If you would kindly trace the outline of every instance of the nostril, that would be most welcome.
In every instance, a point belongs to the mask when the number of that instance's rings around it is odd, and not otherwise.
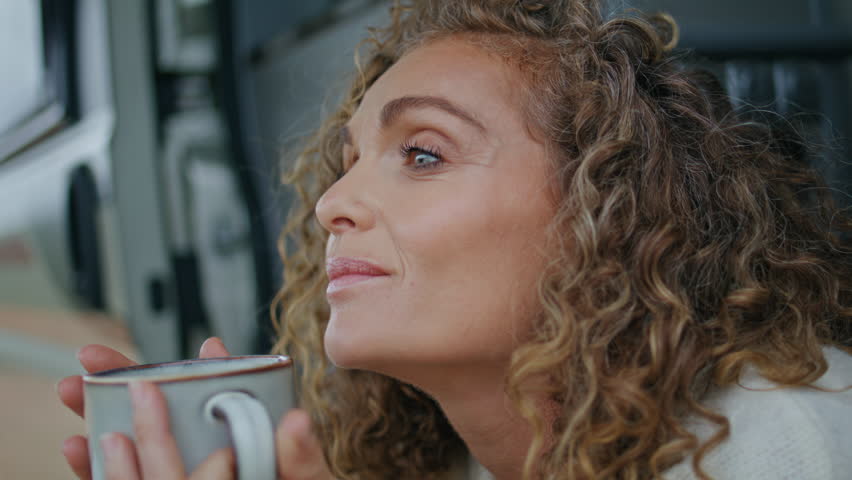
[[[355,222],[349,218],[345,217],[336,217],[332,222],[333,226],[338,228],[347,229],[355,227]]]

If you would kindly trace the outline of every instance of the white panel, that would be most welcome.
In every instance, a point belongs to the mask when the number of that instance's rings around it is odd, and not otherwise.
[[[0,133],[6,132],[38,109],[45,98],[43,79],[45,72],[43,53],[41,15],[41,9],[39,0],[1,0],[0,5],[0,73],[3,79],[3,88],[0,88]]]

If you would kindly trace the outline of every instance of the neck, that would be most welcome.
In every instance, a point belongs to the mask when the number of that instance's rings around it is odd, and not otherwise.
[[[470,375],[458,375],[458,371],[452,376],[455,381],[447,383],[447,375],[433,385],[424,385],[423,389],[433,396],[476,460],[481,464],[498,480],[516,480],[521,478],[527,451],[532,440],[533,432],[532,428],[520,415],[505,393],[503,371],[491,375],[472,371]],[[428,388],[437,384],[440,388]]]

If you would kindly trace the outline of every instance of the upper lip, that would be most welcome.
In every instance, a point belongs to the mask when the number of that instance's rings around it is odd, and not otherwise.
[[[330,282],[340,277],[353,274],[362,275],[375,276],[388,275],[388,272],[376,265],[367,261],[348,257],[331,257],[326,263],[326,270]]]

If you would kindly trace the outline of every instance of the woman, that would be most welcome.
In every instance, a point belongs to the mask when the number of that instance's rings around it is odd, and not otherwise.
[[[292,412],[279,427],[278,444],[282,478],[442,478],[469,452],[497,478],[848,478],[852,468],[843,452],[852,448],[852,280],[852,257],[832,231],[849,230],[850,222],[831,207],[826,190],[805,163],[805,150],[794,136],[737,117],[711,77],[683,70],[667,52],[675,45],[676,29],[665,17],[602,19],[595,1],[434,1],[394,9],[392,25],[374,36],[369,54],[340,110],[325,123],[288,178],[302,197],[282,241],[286,282],[279,296],[279,351],[289,352],[303,368],[302,393],[307,411]],[[109,437],[108,461],[116,478],[184,478],[169,438],[164,407],[156,389],[145,385],[139,397],[154,407],[137,413],[144,435],[135,447],[123,436]],[[98,369],[127,363],[99,346],[81,351],[84,367]],[[196,478],[230,478],[228,452],[220,452],[193,474]],[[65,454],[78,475],[86,476],[85,446],[79,436],[66,443]],[[60,396],[79,410],[79,378],[61,383]],[[201,355],[223,354],[222,345],[213,340]],[[289,255],[283,245],[288,237],[299,246]]]

